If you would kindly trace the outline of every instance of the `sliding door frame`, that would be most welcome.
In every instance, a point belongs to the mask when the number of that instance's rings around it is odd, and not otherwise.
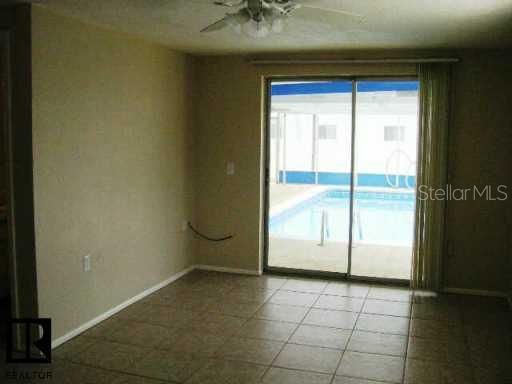
[[[263,112],[264,116],[263,149],[263,184],[263,212],[262,216],[263,234],[263,264],[262,268],[263,272],[287,275],[297,275],[307,277],[319,277],[366,282],[374,282],[386,284],[409,285],[411,279],[399,279],[351,275],[352,259],[353,210],[355,189],[354,183],[356,130],[356,119],[357,85],[359,81],[418,81],[417,76],[406,75],[402,76],[395,75],[391,76],[380,76],[272,76],[264,77],[264,105]],[[270,151],[271,107],[271,84],[277,81],[342,81],[351,82],[352,86],[351,107],[351,163],[349,201],[349,234],[348,249],[347,272],[338,272],[280,267],[273,267],[268,264],[269,248],[269,241],[270,175]]]
[[[265,272],[289,275],[295,275],[341,279],[348,279],[349,277],[347,264],[347,272],[339,272],[278,267],[269,266],[268,262],[269,250],[269,215],[270,201],[269,197],[270,191],[270,140],[271,118],[271,86],[273,82],[280,81],[342,81],[351,82],[352,86],[352,95],[354,91],[355,78],[350,76],[269,76],[264,79],[265,84],[264,89],[264,112],[265,119],[263,140],[264,146],[264,161],[263,165],[264,171],[264,195],[263,204],[264,208],[263,215],[263,271]],[[349,226],[352,226],[352,220],[349,220]],[[353,134],[353,123],[351,129],[351,134]],[[351,157],[352,155],[352,147],[351,149]]]

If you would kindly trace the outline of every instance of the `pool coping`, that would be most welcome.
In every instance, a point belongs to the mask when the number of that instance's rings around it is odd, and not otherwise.
[[[269,220],[289,209],[294,208],[295,206],[315,197],[325,192],[332,190],[350,191],[350,187],[333,185],[331,186],[317,186],[286,201],[278,204],[269,209]],[[356,187],[353,192],[363,192],[386,193],[405,193],[414,194],[415,191],[405,188],[367,187]]]

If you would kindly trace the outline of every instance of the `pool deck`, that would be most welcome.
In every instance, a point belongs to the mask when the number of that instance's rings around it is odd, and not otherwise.
[[[319,271],[347,273],[348,247],[347,242],[326,241],[323,246],[318,245],[319,241],[279,238],[270,236],[269,241],[269,249],[268,262],[269,266]],[[404,247],[373,244],[354,244],[352,251],[352,275],[369,277],[399,279],[410,279],[412,251],[411,247]],[[298,185],[270,184],[270,215],[274,215],[288,208],[331,187],[312,185]],[[376,192],[385,192],[381,189],[371,189]],[[393,192],[400,192],[404,190],[393,190]]]
[[[284,186],[280,183],[275,190],[271,189],[270,204],[270,215],[271,217],[298,204],[306,200],[331,188],[324,186],[312,186],[292,185],[290,189],[287,190],[289,186]]]
[[[269,242],[269,266],[319,271],[347,273],[348,244],[344,242],[327,241],[323,246],[319,246],[317,242],[306,240],[285,239],[270,237]],[[412,251],[410,247],[387,246],[379,245],[358,244],[352,248],[352,275],[369,277],[399,279],[410,279],[410,269]]]
[[[326,186],[311,185],[289,184],[271,184],[269,189],[270,195],[269,201],[271,210],[283,204],[288,204],[295,199],[304,197],[312,193],[315,193],[326,189]]]

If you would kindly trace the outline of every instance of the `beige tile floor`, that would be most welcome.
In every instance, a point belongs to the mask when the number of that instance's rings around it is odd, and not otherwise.
[[[189,274],[54,350],[53,383],[178,383],[357,384],[397,383],[416,384],[486,384],[511,383],[510,365],[512,361],[510,318],[506,303],[495,299],[446,295],[436,296],[402,288],[272,276],[254,277],[197,271]]]

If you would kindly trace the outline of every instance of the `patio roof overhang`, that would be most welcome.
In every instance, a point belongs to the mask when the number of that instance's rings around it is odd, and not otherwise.
[[[320,82],[284,83],[272,84],[271,89],[271,96],[277,96],[300,95],[327,94],[352,93],[352,85],[351,81],[341,80],[339,81]],[[357,92],[380,92],[403,91],[417,91],[419,88],[419,81],[357,81]]]

